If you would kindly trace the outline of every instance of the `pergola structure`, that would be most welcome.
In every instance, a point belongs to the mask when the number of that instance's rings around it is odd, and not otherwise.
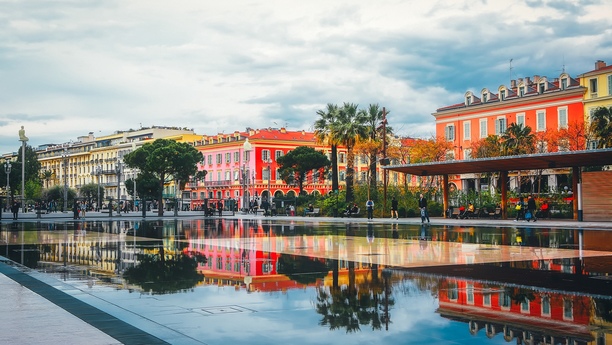
[[[574,195],[577,202],[573,202],[574,214],[574,219],[582,221],[581,168],[585,166],[597,166],[612,165],[612,149],[597,149],[583,151],[561,152],[498,157],[455,161],[447,161],[413,164],[387,166],[383,168],[393,171],[420,176],[428,176],[439,175],[443,176],[443,197],[444,209],[448,210],[448,174],[457,174],[499,172],[501,180],[501,200],[502,218],[507,220],[507,197],[508,175],[509,171],[518,171],[559,168],[572,168],[572,180]]]

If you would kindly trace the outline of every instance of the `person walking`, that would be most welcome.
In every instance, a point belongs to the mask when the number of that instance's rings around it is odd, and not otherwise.
[[[393,196],[391,203],[391,218],[399,219],[398,216],[398,202],[396,198],[394,197]]]
[[[368,200],[366,203],[367,216],[368,220],[372,220],[373,218],[374,203],[373,200],[369,199]]]
[[[427,209],[427,199],[425,199],[423,194],[421,193],[418,201],[418,205],[420,209],[422,223],[424,223],[425,219],[427,219],[427,223],[430,223],[430,221]]]
[[[273,200],[270,204],[271,217],[272,216],[277,216],[277,211],[276,204]]]
[[[523,219],[524,219],[525,207],[524,198],[522,197],[520,197],[515,207],[516,212],[517,210],[516,215],[515,222],[522,218]]]
[[[531,213],[529,218],[526,217],[528,222],[531,220],[535,221],[533,222],[537,221],[536,214],[536,210],[537,208],[535,200],[531,195],[528,196],[527,207],[527,212]]]
[[[20,209],[19,204],[18,202],[14,201],[11,207],[12,217],[13,215],[13,220],[17,220],[18,219],[19,207]]]

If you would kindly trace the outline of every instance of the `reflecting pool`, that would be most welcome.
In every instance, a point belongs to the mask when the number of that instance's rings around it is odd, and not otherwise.
[[[172,344],[279,343],[304,344],[561,344],[612,344],[612,232],[606,231],[517,227],[494,227],[428,226],[355,222],[339,223],[261,219],[194,219],[190,220],[41,222],[4,223],[0,231],[0,254],[31,269],[33,276],[97,308]]]

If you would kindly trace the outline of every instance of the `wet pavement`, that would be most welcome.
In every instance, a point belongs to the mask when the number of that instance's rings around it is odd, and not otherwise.
[[[432,218],[431,225],[421,226],[419,219],[348,219],[317,217],[266,217],[240,214],[205,219],[195,212],[180,212],[177,219],[167,212],[165,218],[149,214],[145,222],[136,212],[109,219],[108,214],[89,213],[85,219],[73,220],[66,214],[43,215],[41,220],[28,213],[16,221],[3,219],[0,234],[0,254],[11,260],[0,258],[0,284],[5,300],[1,305],[0,322],[6,330],[0,343],[21,344],[65,343],[70,344],[222,344],[226,342],[316,344],[338,343],[417,344],[495,344],[541,342],[552,340],[587,344],[612,340],[612,279],[611,224],[546,219],[531,223],[486,219],[462,220]],[[144,255],[168,260],[163,262],[139,259]]]

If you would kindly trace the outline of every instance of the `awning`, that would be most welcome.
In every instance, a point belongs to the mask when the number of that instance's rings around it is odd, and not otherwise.
[[[487,172],[510,171],[567,168],[572,167],[595,166],[612,165],[612,149],[598,149],[592,150],[548,153],[498,157],[455,161],[448,161],[401,165],[384,166],[383,169],[421,176],[426,176],[452,174],[481,173]]]

